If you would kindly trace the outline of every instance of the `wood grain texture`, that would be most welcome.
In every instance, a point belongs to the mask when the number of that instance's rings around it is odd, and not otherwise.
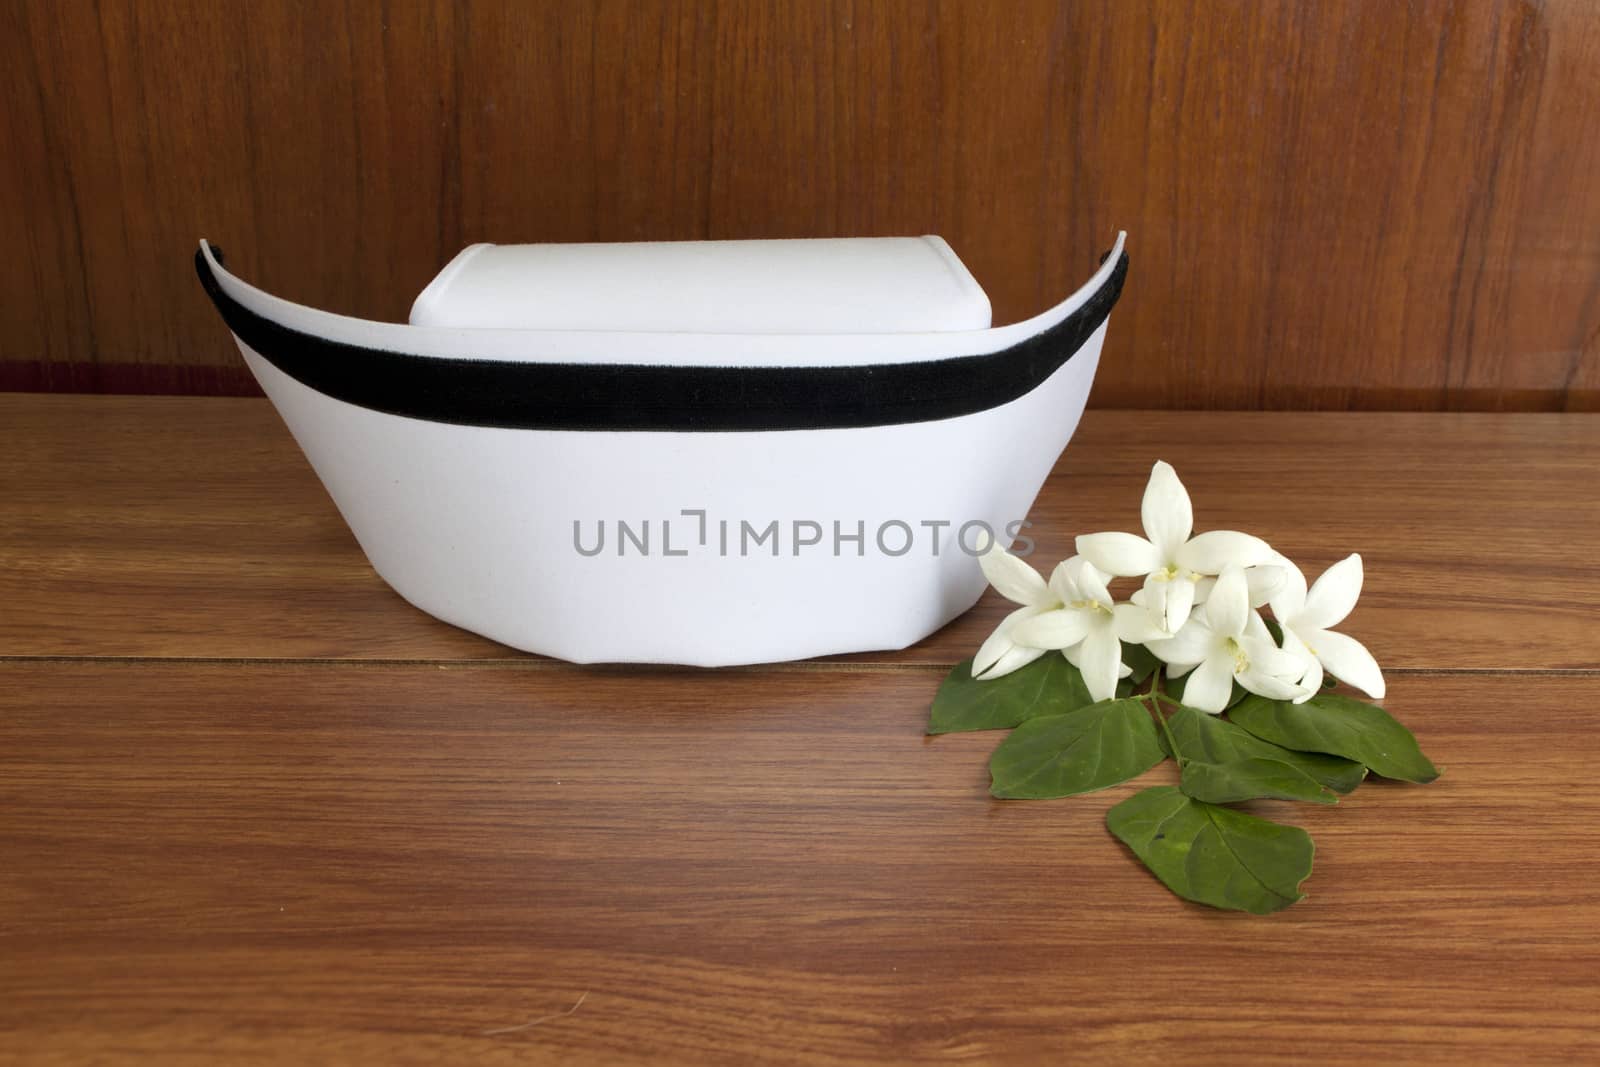
[[[1582,719],[1600,694],[1598,677],[1404,677],[1388,701],[1447,770],[1433,787],[1369,784],[1335,808],[1261,806],[1312,831],[1319,848],[1306,902],[1266,920],[1213,912],[1172,899],[1104,830],[1103,812],[1135,786],[1059,803],[990,802],[984,767],[996,735],[920,737],[937,670],[888,668],[814,675],[799,687],[769,675],[415,666],[247,666],[0,663],[0,928],[0,1056],[27,1063],[153,1058],[163,1062],[1026,1063],[1554,1064],[1600,1058],[1600,851],[1597,735]]]
[[[1038,560],[1047,566],[1071,552],[1072,536],[1101,529],[1137,529],[1139,500],[1150,465],[1159,457],[1174,462],[1194,493],[1200,529],[1235,528],[1261,534],[1313,574],[1352,550],[1363,553],[1368,585],[1349,627],[1394,669],[1600,669],[1600,653],[1589,630],[1600,595],[1600,503],[1591,486],[1600,464],[1600,418],[1590,415],[1099,412],[1089,412],[1030,515]],[[403,602],[377,578],[286,431],[265,401],[12,395],[0,395],[0,422],[8,436],[0,468],[0,655],[326,658],[438,660],[520,658],[520,654],[432,619]],[[853,657],[855,662],[952,664],[972,653],[1003,613],[1005,603],[991,594],[973,611],[912,650]]]
[[[1115,407],[1597,409],[1600,397],[1600,8],[1583,0],[1243,5],[1226,0],[922,3],[451,2],[271,4],[153,0],[39,4],[0,4],[0,389],[213,392],[254,389],[188,266],[198,236],[219,241],[245,276],[293,299],[376,318],[400,318],[423,283],[464,243],[943,233],[986,285],[1001,321],[1037,311],[1080,282],[1117,226],[1130,230],[1133,272],[1093,403]]]

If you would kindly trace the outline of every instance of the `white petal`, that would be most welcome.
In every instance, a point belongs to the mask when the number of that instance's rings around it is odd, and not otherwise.
[[[1345,619],[1355,605],[1363,586],[1363,564],[1359,554],[1353,554],[1329,568],[1311,587],[1302,610],[1296,617],[1296,621],[1307,627],[1330,629]]]
[[[1304,666],[1298,681],[1307,692],[1295,702],[1305,702],[1320,689],[1324,673],[1322,666],[1297,632],[1288,627],[1283,627],[1283,650],[1299,659]]]
[[[1247,618],[1245,636],[1261,639],[1269,643],[1273,642],[1271,632],[1267,627],[1259,612],[1252,610]]]
[[[974,677],[981,681],[989,681],[1002,677],[1031,663],[1046,654],[1047,650],[1012,644],[994,663],[989,669],[980,673],[975,672]]]
[[[1273,563],[1282,571],[1282,584],[1269,600],[1269,605],[1276,619],[1282,624],[1287,624],[1297,619],[1304,607],[1307,590],[1307,585],[1304,575],[1298,567],[1286,558],[1280,558]]]
[[[1166,583],[1168,587],[1166,598],[1164,623],[1169,632],[1174,633],[1185,625],[1190,615],[1195,599],[1195,584],[1186,578],[1178,578]]]
[[[1091,624],[1090,614],[1082,609],[1065,608],[1045,612],[1021,621],[1012,629],[1011,637],[1019,644],[1050,650],[1066,649],[1081,642],[1089,633]]]
[[[1219,637],[1238,637],[1244,633],[1250,611],[1247,585],[1241,566],[1231,563],[1218,577],[1204,608],[1209,626]]]
[[[1164,627],[1167,613],[1167,601],[1172,582],[1162,579],[1158,574],[1146,577],[1144,584],[1130,596],[1130,601],[1146,609],[1152,617],[1158,620]],[[1177,632],[1177,627],[1168,631],[1168,636]]]
[[[1094,565],[1080,557],[1076,557],[1079,562],[1073,567],[1072,578],[1083,599],[1094,600],[1107,608],[1111,607],[1114,601],[1107,587],[1107,578]]]
[[[1048,583],[1051,594],[1063,604],[1070,603],[1084,598],[1075,583],[1074,577],[1079,561],[1083,558],[1075,555],[1058,564],[1051,574]]]
[[[1302,698],[1309,699],[1310,693],[1301,686],[1280,677],[1257,670],[1253,667],[1238,674],[1236,679],[1247,691],[1275,700],[1290,700],[1301,702]]]
[[[1178,548],[1189,540],[1193,527],[1193,515],[1190,497],[1171,464],[1159,460],[1153,467],[1143,498],[1141,512],[1144,531],[1166,561],[1172,560]]]
[[[1131,603],[1124,603],[1113,606],[1114,629],[1119,639],[1136,644],[1143,644],[1150,641],[1165,640],[1170,636],[1146,609]]]
[[[1075,667],[1082,671],[1083,663],[1083,651],[1084,645],[1081,643],[1069,649],[1062,650],[1062,655]],[[1132,673],[1132,668],[1124,664],[1119,664],[1118,679],[1129,677]]]
[[[974,678],[980,678],[998,663],[1008,653],[1016,647],[1003,623],[988,636],[975,653],[971,667],[971,672]]]
[[[1337,678],[1365,692],[1374,699],[1382,699],[1387,689],[1380,668],[1371,654],[1359,641],[1344,634],[1325,632],[1316,636],[1314,651],[1324,667]]]
[[[1076,539],[1076,551],[1101,571],[1113,576],[1126,577],[1145,575],[1164,565],[1156,546],[1142,537],[1122,532],[1105,532],[1087,535],[1079,535]]]
[[[980,647],[973,660],[972,673],[975,678],[998,677],[1030,662],[1031,658],[1018,661],[997,674],[992,670],[1004,659],[1018,647],[1012,636],[1015,627],[1021,622],[1041,613],[1044,609],[1035,605],[1018,609],[1007,615]]]
[[[1045,580],[1028,564],[1003,549],[996,541],[978,559],[985,576],[998,593],[1007,599],[1025,606],[1038,604],[1046,600],[1049,595]]]
[[[1145,642],[1149,651],[1164,662],[1173,665],[1191,666],[1205,660],[1217,646],[1217,637],[1197,614],[1176,634],[1168,639]]]
[[[1213,714],[1219,714],[1224,710],[1232,693],[1233,671],[1233,658],[1220,652],[1205,659],[1188,677],[1183,690],[1183,704]]]
[[[1079,667],[1090,695],[1097,701],[1111,699],[1115,694],[1116,685],[1121,669],[1121,646],[1110,625],[1094,626],[1085,638],[1078,652]]]
[[[1249,662],[1249,669],[1295,681],[1302,677],[1307,669],[1304,657],[1279,648],[1270,641],[1246,635],[1238,640]]]
[[[1294,703],[1304,703],[1320,691],[1324,677],[1324,670],[1320,662],[1314,656],[1309,658],[1306,672],[1299,681],[1300,686],[1304,689],[1304,693],[1294,699]]]
[[[1277,564],[1262,564],[1245,569],[1245,575],[1249,590],[1250,604],[1254,609],[1267,605],[1286,580],[1284,569]]]
[[[1180,548],[1176,560],[1180,566],[1203,575],[1219,575],[1228,564],[1235,564],[1241,567],[1255,566],[1272,561],[1275,553],[1268,543],[1254,536],[1234,531],[1211,531],[1195,537]]]

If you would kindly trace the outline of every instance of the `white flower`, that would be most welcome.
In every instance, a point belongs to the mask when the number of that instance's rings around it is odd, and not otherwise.
[[[1146,611],[1132,604],[1115,604],[1108,590],[1105,576],[1086,560],[1076,556],[1060,564],[1052,574],[1048,586],[1061,606],[1018,620],[1012,632],[1013,641],[1029,647],[1061,650],[1082,674],[1089,694],[1096,702],[1113,698],[1118,679],[1125,671],[1121,656],[1121,640],[1141,643],[1165,636]]]
[[[1159,460],[1153,467],[1142,501],[1141,516],[1146,537],[1117,532],[1106,532],[1079,536],[1076,541],[1077,552],[1100,570],[1114,577],[1145,576],[1142,602],[1168,634],[1176,634],[1185,623],[1198,598],[1196,584],[1203,576],[1218,575],[1229,563],[1249,568],[1272,561],[1275,554],[1265,541],[1236,531],[1212,531],[1192,538],[1193,515],[1190,497],[1170,464]]]
[[[1062,650],[1062,654],[1071,665],[1082,673],[1085,660],[1084,651],[1085,645],[1081,641],[1078,645]],[[1124,663],[1119,665],[1118,676],[1119,680],[1132,675],[1132,668]]]
[[[990,680],[1004,676],[1036,660],[1046,652],[1044,648],[1025,645],[1014,640],[1013,631],[1018,624],[1041,613],[1061,607],[1061,601],[1034,568],[1008,552],[995,540],[979,558],[981,569],[995,590],[1021,607],[1007,616],[979,649],[974,658],[971,670],[975,679]]]
[[[1244,567],[1244,573],[1248,588],[1251,607],[1258,608],[1268,605],[1272,597],[1277,594],[1286,579],[1283,566],[1288,561],[1274,551],[1273,562]],[[1205,601],[1216,581],[1215,577],[1201,577],[1195,582],[1196,590],[1195,603],[1199,604]],[[1131,599],[1137,602],[1143,601],[1143,589],[1135,592]]]
[[[1313,695],[1322,683],[1324,671],[1380,700],[1387,690],[1380,668],[1371,654],[1359,641],[1330,629],[1344,620],[1358,599],[1363,583],[1363,566],[1360,554],[1354,554],[1328,568],[1307,591],[1306,579],[1298,567],[1286,560],[1281,561],[1285,574],[1284,582],[1271,601],[1272,612],[1283,630],[1285,650],[1303,656],[1308,668],[1300,683]]]
[[[1183,690],[1183,704],[1215,714],[1226,709],[1235,679],[1250,692],[1274,699],[1296,699],[1308,693],[1295,682],[1306,674],[1307,666],[1302,657],[1276,647],[1259,615],[1251,608],[1247,581],[1242,568],[1237,563],[1224,567],[1203,607],[1194,613],[1174,637],[1147,643],[1150,651],[1172,667],[1172,677],[1192,670]]]

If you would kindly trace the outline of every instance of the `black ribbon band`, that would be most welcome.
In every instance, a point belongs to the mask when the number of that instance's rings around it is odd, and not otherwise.
[[[992,353],[913,362],[830,367],[770,366],[705,366],[512,362],[419,355],[346,344],[286,327],[250,310],[224,292],[202,253],[194,259],[202,286],[238,338],[285,374],[326,395],[374,410],[437,422],[502,428],[625,431],[755,431],[865,427],[932,421],[974,413],[1004,404],[1030,392],[1064,364],[1105,321],[1122,290],[1129,262],[1124,253],[1104,283],[1083,305],[1059,323],[1008,348]]]

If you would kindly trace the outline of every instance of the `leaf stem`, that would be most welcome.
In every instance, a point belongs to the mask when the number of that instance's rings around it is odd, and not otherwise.
[[[1174,758],[1181,768],[1187,761],[1180,752],[1165,715],[1160,707],[1161,703],[1168,703],[1177,708],[1181,705],[1161,691],[1161,680],[1164,669],[1158,669],[1152,675],[1151,688],[1144,696],[1152,701],[1151,710],[1160,727]]]

